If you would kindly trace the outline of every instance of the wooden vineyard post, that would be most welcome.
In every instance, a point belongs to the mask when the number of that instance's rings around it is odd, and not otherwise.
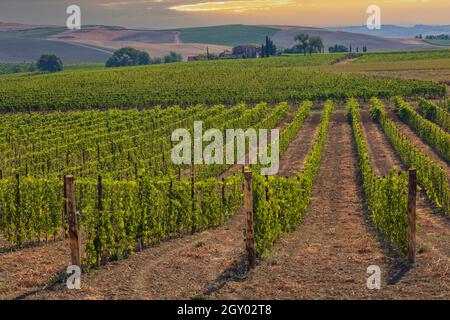
[[[103,210],[103,202],[102,204],[103,190],[102,179],[101,175],[98,175],[97,187],[98,201],[98,210],[101,211]]]
[[[226,204],[225,191],[226,193],[226,185],[225,187],[226,182],[224,177],[220,180],[222,181],[221,192],[222,204],[224,208]]]
[[[195,217],[196,204],[195,201],[195,176],[194,165],[192,165],[191,168],[191,201],[192,205],[191,209],[192,211],[192,215]],[[191,234],[194,234],[196,231],[196,222],[195,218],[194,219],[191,230]]]
[[[75,189],[74,182],[74,176],[69,175],[65,177],[67,204],[67,208],[69,227],[69,244],[71,252],[71,261],[72,265],[81,266],[81,249],[80,240],[77,228],[76,209]]]
[[[221,225],[223,225],[225,221],[226,209],[226,181],[224,177],[221,180],[222,183],[221,188],[222,209],[221,221]]]
[[[244,181],[242,183],[242,191],[245,191],[245,178]],[[245,168],[246,168],[244,164],[242,167],[242,172],[243,176],[245,172]]]
[[[266,175],[265,178],[266,181],[265,194],[266,201],[269,202],[269,176]]]
[[[248,168],[244,168],[245,188],[245,203],[247,223],[246,236],[246,247],[248,254],[248,261],[250,270],[256,268],[256,259],[255,244],[253,220],[253,199],[252,176],[252,171]]]
[[[67,201],[67,191],[66,178],[64,177],[63,193],[64,199],[64,209],[62,219],[62,226],[63,224],[62,233],[62,237],[63,239],[67,239],[67,228],[65,222],[66,222],[68,218],[67,209],[68,208]]]
[[[408,215],[408,229],[407,233],[408,241],[408,260],[410,264],[415,264],[416,246],[416,207],[417,189],[416,168],[412,168],[408,170],[409,174],[408,197],[408,203],[407,207]]]

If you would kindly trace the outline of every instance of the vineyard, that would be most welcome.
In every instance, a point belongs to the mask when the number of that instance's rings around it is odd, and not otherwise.
[[[210,61],[157,66],[101,70],[81,70],[29,76],[11,75],[0,77],[0,197],[0,299],[21,296],[43,298],[250,298],[315,298],[319,297],[374,298],[420,297],[425,292],[432,298],[446,297],[450,289],[447,277],[450,228],[450,116],[445,85],[429,81],[403,80],[307,70],[300,67],[334,64],[343,55],[316,55],[306,63],[303,57],[279,57],[263,60]],[[172,133],[181,127],[194,136],[197,121],[202,121],[202,130],[217,129],[224,137],[228,129],[279,129],[280,171],[274,176],[260,174],[263,164],[249,163],[250,149],[243,155],[238,152],[236,143],[223,139],[222,164],[174,164]],[[368,265],[374,264],[394,274],[400,268],[417,264],[416,271],[404,276],[406,280],[391,284],[391,273],[383,277],[384,290],[376,292],[365,290],[365,278],[357,279],[352,272],[364,274]],[[78,254],[83,273],[83,290],[70,292],[57,280]],[[240,163],[227,164],[226,155],[230,151]],[[330,289],[324,283],[336,282],[343,295]],[[112,278],[117,279],[119,291],[106,284]],[[35,276],[41,266],[46,266],[47,276]],[[440,59],[447,53],[437,51],[429,54]],[[23,273],[22,264],[29,267],[31,276]]]
[[[214,61],[203,64],[197,63],[184,63],[173,65],[160,65],[119,69],[80,71],[70,71],[59,74],[44,74],[31,77],[11,76],[0,80],[0,111],[7,112],[18,111],[68,110],[77,109],[130,108],[162,105],[227,104],[289,101],[293,102],[305,100],[324,100],[328,99],[343,100],[353,97],[367,100],[374,96],[385,98],[396,96],[422,96],[430,98],[443,98],[447,88],[443,85],[428,81],[387,79],[336,73],[305,70],[295,66],[295,58],[279,58],[273,62],[270,58],[262,68],[261,62],[242,62]],[[285,68],[290,59],[293,66]]]

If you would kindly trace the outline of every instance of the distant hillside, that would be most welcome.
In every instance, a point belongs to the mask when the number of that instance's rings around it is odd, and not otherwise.
[[[356,33],[366,34],[391,38],[413,38],[417,35],[422,34],[423,36],[428,35],[446,34],[450,34],[450,25],[433,26],[427,25],[404,26],[390,25],[382,25],[381,30],[370,30],[365,26],[354,26],[334,27],[328,29],[334,30],[338,30]]]
[[[197,28],[181,29],[177,30],[180,34],[180,40],[184,43],[195,42],[212,44],[233,46],[243,44],[259,44],[263,42],[266,35],[270,36],[278,47],[285,48],[292,47],[295,43],[294,39],[296,35],[303,33],[307,33],[311,35],[317,35],[322,37],[327,48],[336,44],[340,44],[348,46],[351,44],[353,48],[367,46],[370,51],[393,51],[412,50],[433,49],[440,48],[424,41],[413,39],[391,39],[378,36],[312,27],[276,26],[225,25],[227,26],[218,26]]]
[[[266,36],[273,36],[281,30],[275,27],[254,26],[242,25],[225,25],[223,26],[217,26],[194,28],[179,29],[177,30],[180,34],[181,41],[185,43],[208,43],[229,46],[235,46],[243,44],[260,44],[264,41]]]
[[[0,34],[0,62],[31,62],[35,61],[43,54],[56,54],[65,62],[104,62],[112,55],[112,50],[81,44],[75,44],[63,42],[53,41],[42,39],[22,38],[7,36],[1,33]]]
[[[357,33],[342,31],[330,30],[321,28],[309,27],[298,27],[284,26],[280,31],[273,36],[273,41],[277,46],[285,48],[292,47],[295,43],[294,39],[297,34],[304,33],[319,36],[323,38],[326,50],[329,46],[334,46],[335,44],[348,46],[351,44],[354,50],[359,46],[360,50],[363,46],[367,46],[370,51],[395,51],[412,50],[433,49],[440,48],[440,47],[432,45],[421,40],[411,39],[395,39]]]
[[[28,24],[14,23],[4,22],[0,22],[0,31],[8,31],[27,30],[39,28],[52,28],[56,26],[44,25],[34,25]]]

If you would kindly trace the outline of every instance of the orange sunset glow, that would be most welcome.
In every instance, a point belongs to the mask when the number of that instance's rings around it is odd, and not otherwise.
[[[450,1],[444,0],[381,0],[377,1],[369,0],[344,0],[340,1],[330,0],[313,1],[309,0],[231,0],[229,1],[197,1],[172,5],[169,9],[181,13],[194,15],[205,18],[213,16],[217,19],[233,19],[233,17],[245,17],[255,23],[260,19],[274,23],[306,24],[311,25],[362,24],[367,16],[366,10],[369,5],[378,5],[381,9],[385,23],[412,23],[419,20],[423,23],[449,23]]]

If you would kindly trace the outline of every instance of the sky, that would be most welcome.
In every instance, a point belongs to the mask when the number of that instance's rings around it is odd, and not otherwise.
[[[369,15],[366,11],[369,5],[378,5],[381,10],[381,24],[450,24],[450,0],[0,0],[0,22],[15,22],[33,24],[47,24],[64,25],[67,18],[66,10],[67,6],[74,4],[81,6],[82,18],[82,24],[99,24],[158,29],[229,24],[278,25],[313,26],[334,26],[361,25],[365,24]]]

